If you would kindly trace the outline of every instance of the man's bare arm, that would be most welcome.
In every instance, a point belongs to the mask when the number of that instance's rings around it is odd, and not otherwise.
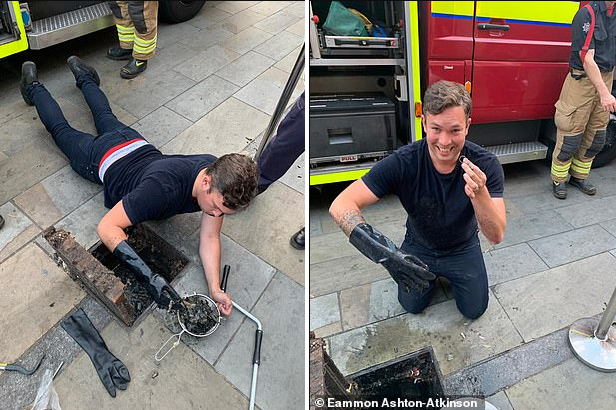
[[[603,81],[603,79],[599,68],[594,60],[595,50],[591,49],[587,51],[583,63],[584,69],[589,79],[594,86],[600,96],[603,109],[608,112],[612,112],[616,111],[616,98],[611,93]],[[581,58],[581,51],[580,56]]]
[[[355,226],[361,223],[366,223],[361,214],[361,209],[376,202],[379,198],[375,195],[370,190],[360,178],[350,185],[342,192],[338,196],[332,203],[329,210],[330,214],[346,235],[349,236]]]
[[[119,201],[100,221],[97,227],[97,232],[101,240],[112,253],[119,243],[127,239],[127,236],[124,229],[132,225],[132,224],[125,211],[122,201]]]

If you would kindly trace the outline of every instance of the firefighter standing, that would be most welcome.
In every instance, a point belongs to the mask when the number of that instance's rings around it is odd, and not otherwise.
[[[572,23],[572,47],[569,61],[571,69],[564,82],[559,99],[556,104],[555,122],[557,129],[557,140],[552,159],[551,174],[553,195],[559,199],[565,199],[567,194],[566,181],[570,174],[569,184],[578,188],[587,195],[595,195],[596,187],[586,181],[594,158],[599,153],[605,142],[607,125],[610,112],[616,111],[616,100],[611,93],[616,47],[616,17],[613,13],[615,1],[595,1],[590,3],[593,13],[585,6],[576,13]]]
[[[131,60],[121,70],[120,74],[122,78],[130,79],[137,76],[147,68],[147,61],[155,55],[157,31],[158,1],[110,1],[108,3],[113,13],[119,40],[119,46],[109,48],[107,57],[114,60]]]

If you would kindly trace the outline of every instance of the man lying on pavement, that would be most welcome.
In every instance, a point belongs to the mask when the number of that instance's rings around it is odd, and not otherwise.
[[[108,249],[129,267],[160,307],[166,309],[176,309],[182,306],[180,297],[165,279],[153,273],[127,242],[125,228],[149,220],[162,220],[177,214],[202,211],[199,252],[211,295],[224,315],[229,315],[232,308],[231,298],[220,289],[220,234],[224,215],[234,213],[247,207],[257,191],[258,169],[252,158],[238,154],[228,154],[217,158],[210,154],[188,155],[164,155],[133,129],[120,122],[112,112],[108,100],[99,87],[100,79],[95,69],[87,65],[78,56],[70,56],[67,63],[92,113],[98,136],[76,130],[69,125],[60,108],[49,92],[38,80],[36,65],[32,62],[25,62],[22,66],[20,89],[25,102],[36,107],[39,117],[57,145],[68,158],[72,167],[79,175],[92,182],[103,185],[105,206],[110,209],[98,224],[97,233]]]

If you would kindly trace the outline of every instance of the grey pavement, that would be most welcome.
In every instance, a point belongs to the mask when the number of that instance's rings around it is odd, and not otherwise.
[[[599,372],[586,366],[573,355],[567,340],[569,326],[579,318],[600,316],[611,296],[616,282],[616,162],[590,172],[590,181],[597,186],[598,194],[590,197],[571,187],[567,200],[556,200],[551,193],[548,160],[505,165],[505,199],[508,219],[504,242],[493,247],[483,237],[481,241],[489,279],[490,299],[487,311],[477,320],[466,319],[458,311],[447,283],[443,280],[435,301],[419,315],[407,314],[397,302],[396,285],[384,269],[361,256],[337,227],[327,212],[330,203],[347,184],[326,185],[310,192],[310,330],[326,341],[326,348],[339,370],[346,376],[429,346],[433,347],[446,393],[457,395],[481,395],[501,410],[596,409],[614,409],[616,374]],[[405,213],[396,197],[386,197],[363,211],[366,220],[385,233],[396,243],[401,243],[404,233]]]
[[[13,372],[0,372],[0,410],[30,409],[45,369],[55,369],[64,363],[53,383],[63,409],[184,409],[248,408],[256,325],[235,309],[212,335],[202,338],[182,335],[182,342],[158,363],[153,356],[169,337],[180,332],[174,318],[152,307],[131,327],[126,327],[68,276],[55,260],[54,251],[40,234],[50,225],[70,231],[87,250],[99,244],[95,226],[105,213],[101,187],[78,177],[39,120],[35,109],[24,104],[17,85],[22,61],[36,61],[40,79],[56,99],[73,128],[95,133],[92,117],[66,65],[66,58],[75,53],[99,71],[102,86],[118,119],[138,130],[165,154],[208,153],[218,155],[233,152],[255,153],[304,41],[305,2],[209,1],[195,18],[182,24],[159,24],[157,53],[143,74],[128,82],[118,76],[123,63],[105,58],[107,48],[118,42],[114,27],[40,51],[29,51],[0,60],[0,215],[7,220],[0,232],[0,362],[31,364],[43,353],[47,354],[40,369],[32,377]],[[227,290],[235,302],[261,320],[264,332],[255,405],[262,410],[302,409],[305,403],[305,254],[289,246],[289,238],[305,224],[305,170],[303,154],[283,177],[255,199],[246,211],[225,217],[222,238],[222,263],[232,266]],[[58,324],[78,307],[83,307],[101,333],[111,351],[128,366],[132,379],[127,390],[112,399],[101,385],[88,357]],[[199,214],[184,214],[147,225],[184,254],[190,261],[173,283],[181,294],[208,292],[198,253]],[[304,89],[303,75],[291,97],[293,101]]]

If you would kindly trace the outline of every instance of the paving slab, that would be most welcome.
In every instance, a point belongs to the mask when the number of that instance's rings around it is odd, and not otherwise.
[[[290,74],[291,73],[300,54],[301,48],[297,48],[292,51],[286,56],[282,59],[277,62],[274,66],[275,67]],[[304,73],[302,73],[300,78],[304,79]]]
[[[283,90],[288,80],[288,74],[274,67],[271,67],[244,87],[234,95],[234,97],[264,112],[269,115],[273,114]],[[295,100],[301,93],[304,89],[304,82],[300,78],[289,100],[290,103]]]
[[[579,318],[592,316],[601,312],[613,292],[613,287],[604,285],[616,283],[616,258],[607,252],[581,260],[498,285],[494,287],[494,292],[507,314],[526,342],[548,334],[569,325]]]
[[[492,294],[488,308],[482,317],[473,321],[466,318],[459,313],[453,300],[430,306],[419,315],[405,314],[349,331],[334,335],[326,339],[330,355],[336,365],[343,375],[348,375],[367,368],[418,350],[427,346],[432,346],[442,373],[446,375],[517,346],[523,341],[496,299]]]
[[[113,321],[100,332],[110,351],[128,367],[132,379],[126,391],[118,391],[116,398],[111,398],[101,384],[88,356],[83,351],[71,365],[60,373],[54,382],[63,409],[129,409],[146,408],[151,409],[184,408],[189,409],[234,408],[239,409],[248,407],[247,399],[212,368],[181,343],[177,348],[173,360],[169,357],[160,362],[155,362],[154,355],[158,347],[157,341],[166,338],[172,334],[152,316],[148,316],[138,327],[129,329]]]
[[[204,51],[213,46],[219,44],[223,44],[228,39],[234,35],[232,32],[214,25],[206,27],[199,31],[186,36],[180,40],[180,43],[191,49],[194,53],[198,53]]]
[[[390,277],[385,268],[360,255],[352,255],[336,259],[333,261],[326,261],[318,263],[310,263],[310,294],[316,297],[333,292],[351,288],[369,283]],[[312,243],[315,239],[311,239],[311,250],[312,248]]]
[[[164,106],[159,108],[131,126],[137,131],[150,143],[159,149],[182,132],[191,126],[192,122]]]
[[[525,243],[520,244],[500,249],[496,249],[483,254],[485,264],[488,275],[489,285],[491,286],[528,275],[545,270],[549,268],[533,250],[529,245]]]
[[[287,13],[291,14],[299,18],[301,18],[306,19],[304,18],[308,15],[307,12],[307,5],[305,1],[297,1],[286,7],[283,10]],[[304,26],[306,21],[304,19]]]
[[[42,230],[52,225],[93,197],[93,196],[102,191],[102,186],[91,182],[80,176],[68,165],[16,197],[15,202]]]
[[[261,298],[250,312],[263,323],[263,338],[261,348],[261,361],[258,371],[256,403],[261,409],[281,410],[305,408],[305,344],[306,344],[304,303],[297,303],[304,300],[304,288],[284,275],[277,273]],[[216,366],[216,369],[244,394],[249,396],[256,325],[252,320],[245,320],[240,329]],[[284,372],[280,371],[281,365],[285,368]]]
[[[157,39],[156,43],[157,50],[154,58],[158,60],[160,56],[157,57],[158,49],[162,49],[163,50],[174,47],[185,38],[199,32],[199,29],[205,27],[199,27],[194,24],[195,19],[191,19],[190,21],[180,24],[172,24],[161,22],[157,28]],[[197,18],[205,18],[205,16],[211,17],[213,8],[200,12]]]
[[[284,30],[294,24],[300,19],[304,23],[304,19],[293,15],[286,12],[285,9],[262,20],[254,25],[258,29],[265,31],[271,34],[276,34]]]
[[[524,212],[521,216],[508,219],[504,239],[501,243],[495,246],[497,249],[553,235],[572,230],[573,226],[553,210],[547,210],[547,211],[529,214]]]
[[[3,279],[3,285],[0,289],[0,311],[5,312],[0,318],[0,324],[4,330],[0,342],[0,349],[3,353],[3,361],[10,363],[14,361],[51,328],[62,317],[83,299],[85,294],[77,284],[61,269],[36,245],[30,244],[5,261],[0,266],[0,275]]]
[[[242,56],[226,66],[218,75],[222,78],[240,87],[247,85],[251,81],[273,65],[276,61],[253,51],[249,51]]]
[[[600,372],[588,367],[577,359],[573,358],[561,364],[525,380],[506,390],[507,395],[514,409],[532,410],[555,409],[589,409],[604,410],[613,409],[615,400],[614,393],[614,386],[616,386],[616,374]]]
[[[557,209],[556,212],[559,214],[573,226],[577,228],[595,224],[607,221],[616,218],[616,209],[614,209],[613,205],[616,201],[616,195],[603,198],[580,204],[565,207]]]
[[[238,58],[240,54],[218,45],[214,45],[206,50],[183,62],[174,67],[174,70],[187,77],[197,82],[202,80],[217,72],[224,67]]]
[[[0,207],[0,213],[6,222],[0,232],[0,261],[5,259],[28,242],[37,235],[40,231],[25,214],[12,203],[8,202]]]
[[[0,203],[4,204],[11,199],[34,185],[48,176],[53,174],[67,164],[65,157],[45,142],[37,141],[11,156],[0,163],[0,180],[3,182],[0,185]]]
[[[288,27],[284,30],[299,36],[305,36],[306,27],[306,23],[303,19],[298,21],[292,25]]]
[[[214,6],[217,8],[226,11],[227,13],[234,14],[244,10],[255,5],[259,3],[258,1],[224,1]]]
[[[260,2],[250,7],[250,10],[269,16],[292,5],[295,2],[289,1],[267,1],[263,2]]]
[[[243,10],[234,14],[230,17],[219,23],[218,22],[216,26],[231,32],[237,34],[247,28],[254,25],[256,28],[258,23],[267,17],[263,15],[247,9]]]
[[[491,404],[499,410],[514,410],[505,392],[500,392],[496,394],[486,398],[486,402]]]
[[[211,75],[196,85],[165,104],[169,108],[194,122],[202,117],[233,95],[239,88],[233,84],[215,75]]]
[[[614,249],[616,248],[616,238],[610,234],[598,225],[587,226],[570,231],[534,240],[528,242],[529,246],[539,255],[548,266],[553,267],[561,265]]]
[[[203,29],[208,28],[212,26],[221,21],[225,20],[234,16],[234,14],[225,11],[217,7],[211,6],[210,7],[210,3],[216,3],[208,1],[200,13],[192,19],[190,20],[189,24],[198,28]],[[232,35],[232,31],[225,29],[223,30]]]
[[[146,71],[141,75],[128,81],[134,83],[130,92],[120,91],[122,95],[114,98],[113,94],[107,97],[121,107],[138,118],[142,118],[183,93],[187,90],[195,85],[194,81],[176,72],[170,71],[159,72],[150,74]],[[147,76],[152,74],[153,78]]]
[[[266,192],[256,197],[247,210],[233,215],[226,216],[222,229],[224,234],[280,271],[284,273],[303,287],[305,281],[304,263],[305,259],[304,251],[294,249],[289,243],[290,238],[305,224],[304,214],[305,210],[304,195],[282,184],[272,184]]]
[[[310,300],[310,330],[313,330],[341,320],[341,316],[337,292],[314,298]]]
[[[100,241],[96,229],[99,222],[109,210],[104,205],[103,192],[101,192],[59,221],[55,226],[58,229],[63,229],[69,232],[75,237],[76,241],[86,249],[90,249]]]
[[[239,152],[251,141],[257,137],[259,132],[266,127],[270,120],[267,115],[249,105],[234,98],[229,98],[162,147],[163,153],[174,154],[208,153],[218,156],[231,152]]]
[[[254,48],[254,51],[273,59],[280,60],[303,43],[304,37],[286,31],[282,31],[262,43]]]
[[[305,153],[302,153],[289,168],[289,169],[276,183],[281,183],[303,194],[305,189],[305,162]]]
[[[235,52],[240,54],[244,54],[251,50],[260,44],[272,37],[272,34],[263,31],[251,26],[240,32],[228,38],[221,43],[222,46]]]

